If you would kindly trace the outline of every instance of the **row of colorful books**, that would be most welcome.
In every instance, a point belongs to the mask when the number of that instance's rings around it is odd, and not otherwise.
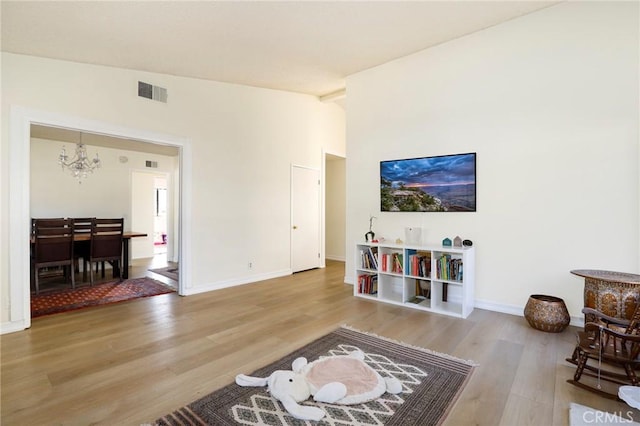
[[[377,294],[378,290],[378,275],[363,274],[358,276],[358,294]]]
[[[463,281],[463,264],[462,259],[454,258],[447,254],[444,254],[438,258],[436,263],[437,269],[437,275],[439,279],[448,280]]]
[[[403,266],[403,253],[383,253],[380,259],[382,272],[390,272],[395,273],[402,274],[404,269]]]
[[[431,258],[430,254],[410,254],[408,259],[409,261],[409,274],[413,276],[417,276],[429,278],[431,274]]]
[[[361,260],[361,264],[363,268],[367,269],[371,269],[378,270],[378,247],[371,247],[366,250],[360,250]]]

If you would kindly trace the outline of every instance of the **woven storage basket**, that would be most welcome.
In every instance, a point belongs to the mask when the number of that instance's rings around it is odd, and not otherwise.
[[[529,324],[536,329],[547,332],[562,332],[568,325],[570,321],[570,317],[564,301],[560,298],[554,296],[544,295],[531,295],[524,309],[524,315]]]

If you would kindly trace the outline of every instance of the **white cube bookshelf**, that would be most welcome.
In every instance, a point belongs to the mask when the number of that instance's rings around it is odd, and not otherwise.
[[[474,308],[474,247],[415,246],[394,244],[361,242],[356,244],[356,282],[354,286],[354,296],[463,318],[467,318]]]

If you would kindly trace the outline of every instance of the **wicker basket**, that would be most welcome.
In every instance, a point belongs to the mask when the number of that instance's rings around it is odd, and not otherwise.
[[[570,317],[564,301],[560,298],[546,295],[531,295],[524,309],[524,316],[530,325],[534,328],[542,331],[555,333],[562,332],[568,325],[570,321]]]

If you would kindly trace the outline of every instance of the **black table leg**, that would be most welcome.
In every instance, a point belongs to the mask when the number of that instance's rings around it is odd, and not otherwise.
[[[123,239],[123,258],[121,275],[123,279],[128,279],[129,259],[129,238],[125,238],[127,239]]]

